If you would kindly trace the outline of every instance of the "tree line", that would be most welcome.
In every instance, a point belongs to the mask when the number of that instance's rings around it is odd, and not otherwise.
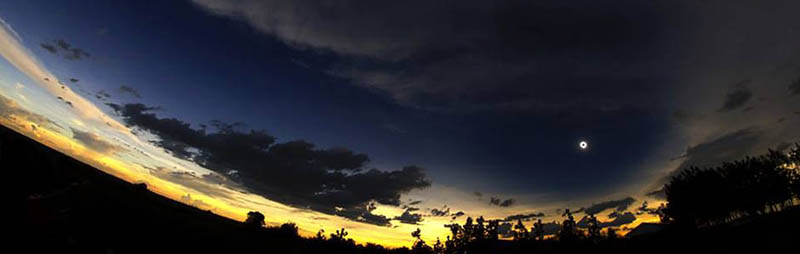
[[[680,223],[693,226],[710,226],[752,216],[776,212],[795,205],[800,197],[800,172],[797,167],[800,163],[800,144],[796,144],[788,153],[770,150],[765,154],[723,163],[719,166],[702,168],[693,166],[678,173],[664,187],[667,204],[663,212],[665,222]]]
[[[679,171],[664,187],[667,203],[654,211],[660,218],[663,224],[676,228],[712,226],[731,222],[738,219],[769,214],[795,207],[800,196],[800,143],[786,153],[770,150],[765,154],[725,163],[715,167],[700,168],[695,166]],[[389,249],[379,245],[369,243],[361,245],[346,237],[349,233],[343,228],[327,236],[322,229],[310,240],[317,246],[335,253],[401,253],[434,254],[517,252],[537,250],[588,249],[615,249],[624,247],[631,240],[618,236],[616,228],[608,226],[604,232],[603,227],[594,214],[587,215],[584,226],[579,227],[571,211],[567,208],[562,215],[563,219],[557,231],[547,229],[540,219],[529,228],[519,219],[510,225],[499,219],[487,220],[481,216],[474,219],[468,216],[463,224],[454,223],[443,225],[450,229],[450,235],[431,244],[422,239],[423,233],[419,228],[409,234],[414,240],[410,248]],[[264,226],[264,216],[257,212],[249,212],[245,224],[256,229]],[[297,236],[297,227],[291,222],[272,229],[287,234]],[[511,238],[510,242],[499,238]]]

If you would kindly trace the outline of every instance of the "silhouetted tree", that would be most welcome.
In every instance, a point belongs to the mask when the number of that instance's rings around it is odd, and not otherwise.
[[[523,224],[521,219],[518,219],[517,223],[514,227],[514,231],[513,234],[514,240],[520,241],[528,239],[529,237],[528,231],[525,225]]]
[[[600,239],[601,227],[597,219],[594,214],[590,214],[588,217],[588,235],[589,239],[596,242]]]
[[[800,145],[796,145],[788,152],[788,160],[785,167],[793,169],[790,172],[791,181],[790,188],[793,195],[795,199],[800,199]],[[794,200],[792,200],[792,205],[794,205]],[[799,78],[797,82],[800,82]]]
[[[350,233],[346,232],[345,228],[341,228],[340,230],[336,230],[335,233],[331,233],[330,235],[330,239],[336,241],[344,241],[346,240],[346,236]]]
[[[617,232],[616,234],[616,229],[612,227],[608,227],[610,228],[607,228],[607,240],[608,240],[612,241],[617,239],[618,237]]]
[[[491,241],[495,241],[498,240],[498,233],[499,235],[498,229],[500,220],[490,220],[486,228],[487,239]]]
[[[571,242],[577,239],[577,233],[576,223],[572,214],[569,209],[565,209],[565,211],[561,216],[567,218],[562,222],[562,226],[558,236],[560,241],[565,242]]]
[[[534,239],[538,240],[540,241],[544,239],[544,226],[541,219],[538,219],[537,222],[534,223],[532,230]]]
[[[411,236],[415,238],[416,239],[412,246],[412,248],[411,252],[417,254],[422,254],[433,253],[433,248],[432,248],[425,243],[425,242],[421,237],[421,231],[418,227],[415,231],[412,231]]]
[[[442,254],[445,253],[446,248],[444,244],[442,243],[438,237],[436,242],[433,246],[433,252],[438,254]]]
[[[659,211],[663,221],[674,221],[690,225],[711,225],[728,222],[743,217],[779,211],[788,206],[794,205],[793,198],[797,198],[798,179],[796,166],[800,159],[797,154],[800,144],[797,144],[788,154],[777,151],[769,150],[767,154],[724,163],[720,166],[707,168],[691,167],[682,171],[673,177],[669,183],[664,186],[664,190],[667,197],[667,205]]]
[[[485,225],[484,227],[485,220],[482,215],[476,219],[476,223],[474,227],[473,232],[472,238],[473,238],[478,241],[479,241],[485,238]]]
[[[316,240],[323,241],[327,240],[327,236],[326,238],[324,229],[320,229],[316,234],[314,238]]]
[[[448,251],[448,253],[458,252],[458,250],[461,250],[467,243],[463,227],[457,223],[453,223],[451,224],[447,224],[444,226],[450,228],[451,234],[447,239],[445,243],[446,248]],[[468,220],[469,222],[469,217]]]
[[[247,217],[244,223],[249,226],[254,227],[261,227],[265,225],[265,216],[259,212],[255,211],[250,211],[252,212],[248,212]]]
[[[288,222],[281,225],[279,229],[280,229],[281,232],[287,235],[294,236],[299,236],[298,233],[298,228],[296,224],[292,222]]]

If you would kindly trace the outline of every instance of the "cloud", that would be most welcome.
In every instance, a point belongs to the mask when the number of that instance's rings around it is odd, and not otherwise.
[[[465,215],[466,214],[462,211],[458,211],[458,212],[452,214],[451,216],[451,220],[454,220],[460,217]]]
[[[218,182],[209,181],[208,177],[202,176],[198,176],[194,171],[178,171],[160,166],[155,168],[143,166],[152,175],[158,178],[187,187],[208,196],[217,198],[226,199],[231,202],[236,202],[235,194],[238,193],[232,189],[241,187],[239,184],[231,181],[225,181],[224,185],[234,188],[225,188]]]
[[[613,227],[618,227],[627,224],[633,223],[636,219],[635,215],[631,212],[627,212],[621,213],[617,211],[613,211],[609,216],[609,218],[614,218],[613,220],[604,222],[599,221],[598,226],[602,228]],[[589,216],[584,216],[581,220],[576,223],[577,226],[581,228],[589,228]]]
[[[750,149],[761,142],[762,132],[755,128],[751,127],[735,131],[716,138],[710,141],[693,146],[688,148],[683,156],[684,161],[667,176],[656,182],[659,188],[669,181],[672,176],[678,173],[682,170],[693,166],[700,167],[709,167],[718,165],[724,162],[730,161],[742,158],[750,154]]]
[[[417,207],[412,207],[415,205],[422,203],[422,200],[418,200],[414,201],[410,201],[409,203],[405,204],[402,205],[402,209],[410,209],[419,210],[419,208]]]
[[[94,96],[99,100],[105,101],[112,96],[104,90],[101,90],[94,94]]]
[[[136,98],[142,98],[141,94],[135,89],[131,87],[123,85],[119,87],[119,91],[124,94],[128,94]]]
[[[515,202],[515,200],[510,198],[511,199],[507,199],[503,200],[499,198],[494,197],[490,197],[489,205],[494,205],[502,207],[507,207],[512,206]]]
[[[60,39],[56,41],[56,45],[59,47],[62,52],[61,55],[65,58],[69,60],[79,60],[90,57],[90,54],[85,51],[84,50],[79,48],[75,48],[69,43],[68,43],[62,39]]]
[[[374,208],[370,205],[365,206],[348,208],[343,208],[337,209],[333,214],[350,219],[354,221],[375,225],[382,226],[391,226],[391,219],[385,216],[371,213]]]
[[[102,138],[98,135],[94,133],[86,132],[73,128],[72,127],[73,139],[74,139],[82,143],[92,150],[102,153],[112,153],[117,151],[122,150],[122,148],[107,141]]]
[[[518,214],[509,216],[503,219],[503,221],[512,222],[519,220],[525,221],[529,221],[534,218],[540,218],[545,216],[545,214],[541,212],[537,213],[521,214]]]
[[[49,93],[55,96],[61,96],[71,102],[76,111],[73,111],[85,121],[89,121],[104,124],[108,123],[113,128],[124,130],[122,125],[110,118],[93,104],[68,88],[63,88],[57,83],[60,83],[51,72],[44,67],[21,43],[21,40],[11,28],[6,24],[0,31],[0,54],[6,61]]]
[[[435,208],[430,211],[431,216],[440,217],[446,216],[450,215],[450,208],[442,208],[441,210]]]
[[[328,69],[330,75],[347,79],[355,85],[383,92],[402,105],[435,110],[479,110],[488,109],[550,111],[564,111],[578,109],[595,110],[626,107],[632,104],[648,106],[643,99],[658,96],[656,85],[638,80],[650,74],[658,75],[661,62],[648,57],[661,42],[657,39],[659,32],[670,28],[652,29],[662,22],[663,10],[653,5],[634,2],[599,3],[587,0],[578,4],[532,1],[461,1],[457,3],[430,1],[405,1],[388,4],[369,1],[338,1],[332,4],[313,1],[248,1],[194,0],[196,4],[211,13],[247,22],[256,29],[300,50],[330,53],[342,59]],[[622,75],[625,69],[632,75]]]
[[[655,208],[650,208],[648,203],[647,201],[643,201],[642,205],[638,208],[637,207],[636,215],[647,214],[657,214],[657,209]]]
[[[403,206],[404,211],[405,210],[412,211],[418,211],[421,209],[417,207],[415,207]]]
[[[53,54],[57,54],[57,50],[55,46],[53,45],[48,44],[44,43],[42,43],[41,42],[40,47]]]
[[[604,222],[600,223],[601,228],[602,227],[616,227],[631,223],[635,221],[636,219],[635,215],[631,212],[624,212],[626,213],[616,215],[613,220],[609,222]]]
[[[72,47],[72,45],[64,40],[60,39],[55,41],[54,40],[54,44],[44,43],[40,43],[40,47],[45,50],[53,54],[62,56],[66,59],[71,60],[80,60],[85,58],[89,58],[91,55],[83,49]]]
[[[622,211],[627,210],[627,208],[635,202],[635,199],[631,197],[628,197],[623,199],[607,201],[591,205],[585,209],[585,214],[595,214],[599,213],[608,209],[614,209],[617,211]]]
[[[384,216],[372,214],[368,207],[373,201],[384,205],[401,206],[400,195],[415,189],[425,188],[431,185],[422,168],[410,165],[394,172],[366,168],[369,158],[364,154],[358,154],[344,148],[319,149],[313,144],[302,140],[276,143],[276,138],[261,130],[237,131],[235,125],[212,120],[211,126],[215,131],[208,129],[194,129],[189,124],[174,118],[160,118],[150,112],[158,108],[139,104],[120,105],[107,103],[127,124],[149,132],[160,138],[152,142],[177,157],[194,161],[202,166],[224,174],[232,169],[237,171],[243,185],[252,191],[273,200],[330,214],[334,214],[355,220],[380,225],[388,225],[388,219]]]
[[[723,106],[717,111],[724,112],[733,110],[741,107],[747,103],[751,99],[753,95],[752,91],[751,91],[745,87],[738,87],[727,93]]]
[[[57,96],[56,98],[61,101],[63,102],[72,108],[74,108],[74,106],[72,102],[70,101],[68,101],[61,96]]]
[[[187,195],[181,196],[180,200],[185,203],[201,209],[212,209],[213,207],[199,199],[193,199],[189,193],[185,194]]]
[[[14,101],[0,94],[0,116],[9,119],[18,118],[22,118],[28,121],[40,126],[51,127],[55,127],[62,128],[59,124],[41,115],[26,110]]]
[[[394,219],[406,224],[417,224],[422,221],[422,216],[421,214],[413,213],[409,210],[408,209],[404,211],[402,215],[394,217]]]
[[[800,78],[798,78],[791,82],[791,83],[788,88],[791,95],[796,95],[800,94]]]
[[[654,198],[660,200],[666,200],[666,196],[665,192],[663,188],[660,188],[660,189],[649,192],[645,194],[646,196]]]
[[[4,20],[1,17],[0,20],[0,25],[2,25],[3,29],[7,31],[18,41],[22,41],[21,37],[19,35],[13,28],[13,27]]]

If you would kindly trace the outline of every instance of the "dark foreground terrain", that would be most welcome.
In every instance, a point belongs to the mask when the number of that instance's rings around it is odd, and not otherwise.
[[[146,186],[127,183],[62,154],[4,127],[0,127],[0,165],[7,176],[4,181],[11,184],[15,199],[21,203],[21,207],[15,203],[8,204],[9,208],[20,211],[17,218],[9,218],[10,224],[21,224],[17,230],[10,230],[13,253],[154,253],[173,252],[186,253],[196,252],[249,253],[408,253],[416,250],[402,249],[388,250],[376,245],[358,246],[347,240],[300,238],[292,228],[256,228],[168,199],[147,191]],[[753,247],[758,250],[791,249],[798,247],[797,239],[800,234],[800,211],[794,206],[783,211],[736,221],[722,225],[698,229],[673,225],[659,232],[631,239],[623,238],[592,243],[584,240],[572,242],[544,241],[486,241],[470,246],[471,252],[505,253],[560,252],[593,249],[638,252],[673,250],[720,250]]]

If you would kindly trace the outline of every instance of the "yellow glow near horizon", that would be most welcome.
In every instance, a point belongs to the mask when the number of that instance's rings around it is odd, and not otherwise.
[[[268,224],[275,226],[285,222],[294,222],[299,226],[301,235],[308,237],[313,236],[316,232],[313,228],[325,229],[326,235],[342,227],[346,228],[350,233],[350,237],[360,243],[370,242],[392,247],[409,246],[412,242],[409,232],[421,227],[427,242],[432,243],[439,237],[444,240],[450,231],[442,225],[449,222],[436,219],[434,223],[424,222],[419,225],[398,224],[393,228],[381,227],[347,220],[340,217],[309,211],[298,211],[299,209],[283,205],[252,194],[242,194],[234,195],[239,199],[260,202],[266,202],[270,205],[263,205],[246,208],[231,204],[216,197],[206,195],[196,190],[147,174],[143,174],[131,169],[140,166],[122,161],[108,155],[95,152],[76,141],[57,132],[52,132],[40,127],[36,132],[24,127],[33,123],[17,118],[17,122],[11,122],[6,119],[0,120],[3,125],[8,126],[40,142],[96,167],[105,172],[132,183],[146,183],[150,191],[174,200],[191,205],[195,205],[191,202],[186,202],[181,198],[189,194],[193,200],[200,200],[209,206],[204,208],[210,210],[216,214],[242,222],[246,217],[246,213],[253,210],[261,211],[266,215]],[[627,234],[633,228],[644,222],[658,222],[658,216],[645,214],[637,216],[637,220],[617,232],[622,235]],[[380,206],[375,212],[379,214],[395,214],[402,211],[398,208]],[[533,222],[525,222],[527,227],[531,227]],[[296,216],[300,212],[308,216]]]

